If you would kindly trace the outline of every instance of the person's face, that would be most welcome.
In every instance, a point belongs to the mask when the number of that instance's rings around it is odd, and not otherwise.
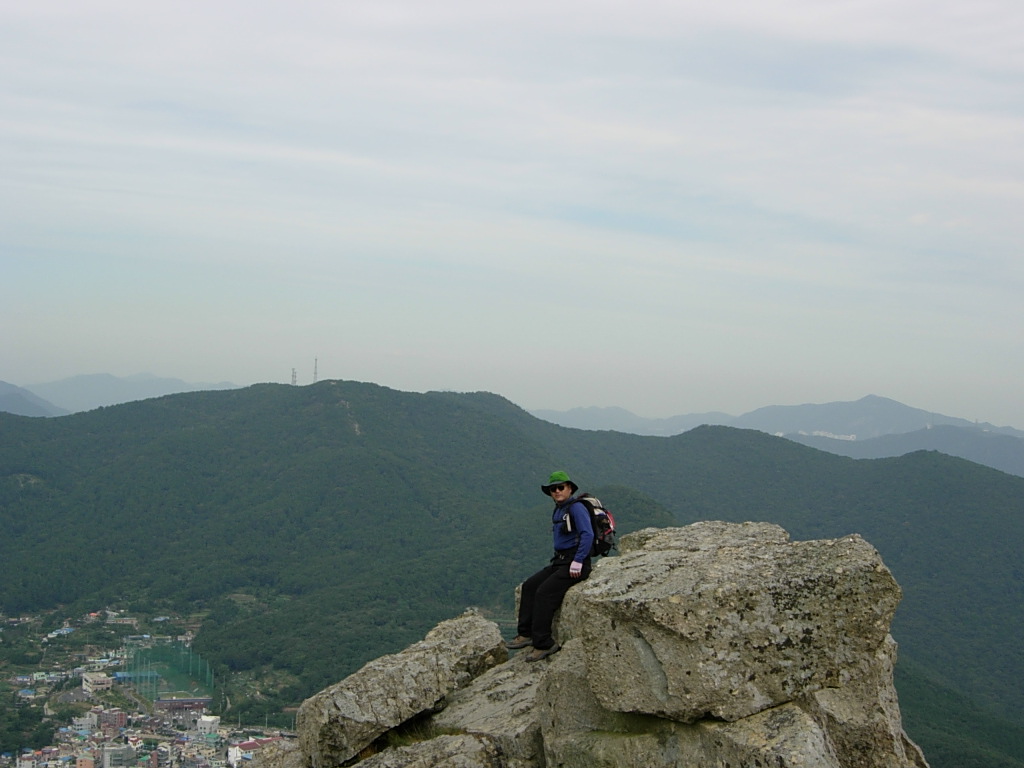
[[[570,497],[572,491],[571,486],[567,483],[561,483],[550,487],[550,494],[552,499],[557,502],[563,501]]]

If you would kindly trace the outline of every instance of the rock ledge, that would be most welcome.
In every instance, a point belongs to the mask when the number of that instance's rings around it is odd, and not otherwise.
[[[792,542],[784,530],[771,524],[706,522],[681,528],[644,530],[621,539],[621,556],[599,561],[589,579],[568,592],[556,630],[564,649],[547,660],[529,665],[521,656],[508,660],[497,625],[473,611],[439,625],[421,641],[402,652],[376,660],[302,704],[297,721],[299,740],[259,756],[257,768],[335,768],[355,764],[373,768],[406,768],[442,765],[464,768],[622,767],[655,768],[682,765],[762,765],[783,768],[927,768],[924,756],[903,731],[892,676],[896,647],[888,631],[901,591],[875,549],[857,535],[835,540]],[[384,733],[415,718],[423,721],[425,739],[370,755],[367,748]]]

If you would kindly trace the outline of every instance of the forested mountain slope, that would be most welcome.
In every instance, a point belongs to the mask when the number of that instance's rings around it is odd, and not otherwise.
[[[798,538],[836,537],[857,531],[876,546],[905,591],[893,630],[903,657],[934,678],[1017,719],[1024,706],[1017,681],[1023,678],[1024,582],[1019,556],[1024,540],[1024,480],[937,453],[916,453],[896,459],[857,462],[754,431],[705,426],[669,439],[567,429],[535,418],[502,398],[491,394],[403,393],[370,384],[326,381],[309,387],[262,385],[239,390],[180,394],[46,420],[0,414],[0,610],[11,613],[66,606],[68,612],[126,599],[137,606],[206,612],[196,647],[227,670],[287,670],[278,698],[294,702],[375,656],[397,649],[469,604],[507,612],[513,587],[547,557],[547,501],[537,486],[550,470],[562,467],[612,506],[623,530],[708,519],[772,521]]]
[[[197,604],[212,612],[198,639],[205,652],[236,670],[275,664],[292,669],[307,689],[333,681],[383,650],[394,650],[422,634],[423,628],[472,604],[510,609],[512,588],[550,547],[546,523],[548,504],[537,485],[555,460],[540,441],[524,436],[514,422],[524,414],[497,397],[504,419],[475,406],[476,396],[410,395],[371,385],[325,382],[315,387],[259,386],[241,390],[176,395],[47,420],[0,415],[0,517],[6,536],[0,538],[0,610],[13,614],[65,604],[70,612],[120,600],[184,610]],[[634,492],[605,485],[600,490],[624,512],[624,528],[672,524],[672,515],[649,500],[631,501]],[[239,591],[260,596],[256,603],[227,598]]]

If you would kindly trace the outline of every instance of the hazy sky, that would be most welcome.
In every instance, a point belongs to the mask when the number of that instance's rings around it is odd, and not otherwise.
[[[9,0],[0,6],[0,379],[23,386],[83,373],[150,374],[211,382],[312,381],[315,359],[319,377],[370,381],[403,390],[493,391],[528,409],[618,405],[648,417],[715,410],[738,414],[763,405],[852,400],[872,393],[945,414],[1024,428],[1024,5],[1017,0],[747,1],[629,0],[318,2]]]

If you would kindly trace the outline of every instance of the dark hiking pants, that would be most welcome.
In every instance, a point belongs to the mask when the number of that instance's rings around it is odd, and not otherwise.
[[[518,622],[518,634],[525,637],[531,637],[533,648],[545,650],[553,646],[552,629],[553,618],[569,588],[587,578],[591,570],[591,558],[585,559],[580,577],[574,579],[568,574],[574,551],[569,550],[568,554],[557,553],[550,563],[524,581],[521,588]]]

